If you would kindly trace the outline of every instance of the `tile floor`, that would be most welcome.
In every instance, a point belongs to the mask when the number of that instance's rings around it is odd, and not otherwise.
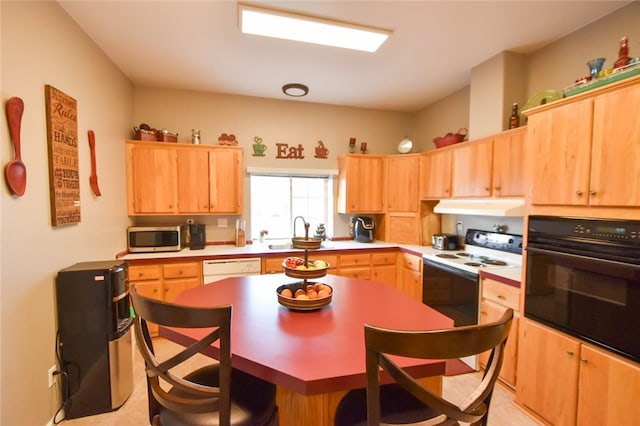
[[[134,389],[132,395],[121,408],[113,412],[63,421],[61,426],[110,426],[115,425],[148,426],[146,384],[142,360],[136,350],[134,364]],[[536,426],[540,424],[527,415],[512,403],[513,394],[501,385],[497,385],[493,397],[489,418],[489,426]],[[465,397],[480,379],[480,373],[472,373],[444,378],[444,393],[447,398],[458,401]],[[171,342],[163,339],[155,340],[156,351],[177,351],[177,346]],[[199,356],[194,361],[194,365],[187,368],[191,369],[200,363],[206,363],[210,361],[207,357]]]

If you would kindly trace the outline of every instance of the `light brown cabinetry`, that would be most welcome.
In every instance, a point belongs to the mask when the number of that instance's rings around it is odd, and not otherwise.
[[[421,232],[419,208],[419,176],[420,158],[419,154],[406,154],[385,156],[385,214],[377,231],[381,233],[384,241],[419,245],[421,240]]]
[[[439,199],[451,197],[452,156],[452,148],[444,148],[430,151],[420,154],[419,179],[420,195],[420,199]]]
[[[177,152],[174,146],[163,144],[157,144],[153,145],[144,143],[137,144],[127,143],[126,148],[126,156],[128,215],[145,214],[176,214],[178,210]]]
[[[337,211],[344,214],[355,213],[384,213],[383,191],[384,171],[384,156],[349,154],[338,157],[339,174],[338,179],[338,196]]]
[[[504,359],[499,378],[508,385],[515,388],[516,384],[517,359],[518,343],[518,335],[520,315],[520,288],[485,277],[481,277],[481,300],[479,320],[480,325],[496,321],[501,317],[507,307],[514,309],[514,316],[505,348]],[[481,366],[486,367],[490,352],[486,352],[479,355],[478,359]]]
[[[397,269],[396,265],[397,261],[397,255],[396,251],[388,251],[384,252],[375,252],[371,254],[371,280],[382,282],[391,285],[395,287],[397,282],[396,275]]]
[[[128,215],[187,214],[237,214],[242,212],[242,148],[184,144],[170,144],[154,142],[126,141],[127,194]]]
[[[359,279],[363,279],[367,280],[371,278],[371,253],[356,253],[352,254],[340,254],[339,259],[340,264],[338,274],[342,276]]]
[[[404,293],[416,300],[422,302],[422,292],[423,282],[422,278],[423,262],[422,257],[408,253],[401,253],[399,257],[400,265],[400,275],[397,287]]]
[[[537,108],[530,113],[527,139],[533,153],[531,197],[533,204],[544,205],[605,206],[634,207],[640,205],[640,191],[636,177],[640,175],[640,122],[636,119],[640,113],[640,79],[634,78],[605,89],[560,101],[549,106]]]
[[[140,294],[149,297],[170,302],[175,301],[176,297],[184,290],[202,285],[202,262],[198,261],[176,261],[152,263],[129,261],[129,282],[130,286],[136,285]],[[157,334],[157,326],[151,325],[151,331],[153,335]]]
[[[495,197],[524,196],[524,190],[523,158],[524,149],[525,127],[505,132],[458,146],[453,151],[452,196],[460,198],[477,197]]]
[[[612,425],[629,426],[637,424],[637,420],[640,416],[640,407],[637,403],[637,397],[640,393],[640,366],[598,348],[593,347],[535,322],[526,319],[522,321],[521,342],[519,354],[519,366],[516,400],[549,423],[560,426],[567,425]]]
[[[452,185],[452,196],[465,198],[468,197],[488,197],[492,195],[491,181],[493,140],[490,138],[478,140],[467,142],[453,150]]]
[[[406,154],[404,155],[390,155],[385,157],[385,186],[386,212],[410,212],[417,213],[419,209],[419,182],[418,178],[419,174],[420,158],[418,154]]]

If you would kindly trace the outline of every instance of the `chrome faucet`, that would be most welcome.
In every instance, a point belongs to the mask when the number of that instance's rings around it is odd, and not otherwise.
[[[299,218],[300,219],[302,220],[305,228],[305,233],[304,235],[305,239],[308,239],[308,231],[309,225],[302,216],[298,216],[294,218],[293,225],[293,236],[295,239],[296,235],[296,228],[295,230],[296,222]]]

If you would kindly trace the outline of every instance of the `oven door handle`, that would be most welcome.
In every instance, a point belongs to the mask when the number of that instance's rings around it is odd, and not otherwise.
[[[528,252],[535,253],[544,254],[552,256],[562,257],[571,259],[584,261],[597,262],[601,265],[608,265],[612,267],[619,268],[631,268],[634,270],[640,270],[640,265],[611,260],[597,257],[564,252],[533,247],[529,247],[524,248]]]

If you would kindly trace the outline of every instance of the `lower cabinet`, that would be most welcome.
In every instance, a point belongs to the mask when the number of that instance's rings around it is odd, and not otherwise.
[[[640,416],[640,406],[637,401],[640,390],[640,365],[588,344],[530,320],[524,319],[521,325],[518,377],[516,392],[516,400],[544,420],[556,426],[570,425],[593,426],[609,425],[626,426],[636,425]]]
[[[178,261],[153,263],[129,261],[129,286],[136,285],[139,293],[145,296],[169,302],[174,302],[179,294],[186,289],[203,285],[202,270],[202,261],[188,261],[190,262]],[[157,335],[157,326],[150,323],[150,330],[153,335]]]
[[[499,379],[514,389],[516,385],[517,359],[518,347],[518,334],[520,318],[520,288],[485,277],[481,275],[481,300],[479,316],[479,323],[482,324],[493,322],[499,319],[507,308],[512,308],[514,311],[514,316],[505,348],[504,358]],[[481,366],[486,367],[490,353],[489,351],[479,355],[478,359]]]
[[[371,254],[371,280],[382,282],[391,285],[395,287],[397,281],[396,277],[397,273],[397,269],[396,265],[397,261],[397,251],[390,251],[388,252],[375,252]]]
[[[352,254],[344,254],[339,256],[339,268],[338,275],[352,278],[369,280],[371,277],[371,253],[354,253]]]
[[[399,257],[399,277],[397,286],[402,292],[419,301],[422,302],[423,278],[422,274],[423,262],[422,256],[413,255],[409,253],[401,253]]]

